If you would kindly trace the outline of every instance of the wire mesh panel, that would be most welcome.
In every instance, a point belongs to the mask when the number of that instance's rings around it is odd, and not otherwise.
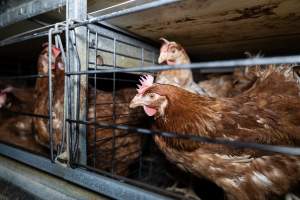
[[[89,74],[88,79],[87,114],[87,122],[94,122],[92,123],[102,122],[122,125],[123,124],[137,126],[142,126],[142,122],[144,117],[143,113],[139,111],[130,111],[129,106],[130,99],[136,92],[135,87],[137,75],[133,74],[116,73],[104,74]],[[82,74],[87,74],[94,71],[100,72],[104,69],[112,69],[148,65],[153,64],[157,56],[155,48],[152,47],[130,37],[111,31],[100,26],[89,25],[88,38],[88,61],[89,67],[87,72],[82,72]],[[95,168],[107,171],[119,175],[128,175],[130,165],[137,161],[141,154],[142,140],[142,136],[131,131],[125,131],[91,125],[87,125],[88,164]]]
[[[49,157],[54,161],[54,152],[57,152],[57,147],[60,145],[55,146],[51,144],[50,137],[52,118],[51,119],[52,106],[50,100],[53,95],[52,90],[52,79],[47,78],[52,75],[52,67],[49,68],[49,61],[48,56],[49,48],[48,44],[41,45],[36,49],[38,50],[37,55],[33,54],[33,56],[19,64],[19,70],[16,71],[14,66],[5,70],[11,69],[11,72],[3,72],[1,80],[1,96],[4,100],[1,104],[1,127],[2,141],[10,144],[19,146],[23,148],[43,155]],[[52,58],[50,61],[50,66],[54,66],[55,64]],[[11,58],[10,62],[13,63],[17,61]],[[47,152],[51,149],[51,153]]]

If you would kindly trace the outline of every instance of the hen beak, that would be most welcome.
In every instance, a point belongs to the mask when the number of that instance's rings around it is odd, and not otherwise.
[[[158,63],[160,64],[165,63],[167,59],[166,57],[167,56],[163,54],[165,53],[161,53],[158,59]]]
[[[135,108],[141,106],[145,105],[144,104],[144,101],[142,99],[142,95],[136,95],[131,101],[129,105],[130,108]]]

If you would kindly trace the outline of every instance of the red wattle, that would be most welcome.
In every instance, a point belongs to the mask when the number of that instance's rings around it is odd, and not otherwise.
[[[143,108],[145,112],[148,116],[154,116],[156,114],[157,110],[146,106],[143,106]]]

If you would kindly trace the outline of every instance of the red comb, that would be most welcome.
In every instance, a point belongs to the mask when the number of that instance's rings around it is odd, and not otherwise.
[[[52,52],[55,59],[61,52],[62,51],[58,48],[56,48],[53,44],[52,47]],[[48,44],[50,43],[47,42],[45,43],[43,43],[42,46],[44,48],[48,48]]]
[[[151,87],[153,85],[154,77],[150,75],[143,75],[145,76],[141,76],[140,81],[141,85],[137,85],[138,87],[139,88],[137,90],[139,94],[143,94],[147,88]]]
[[[52,52],[55,58],[61,53],[60,49],[53,46],[52,48]]]

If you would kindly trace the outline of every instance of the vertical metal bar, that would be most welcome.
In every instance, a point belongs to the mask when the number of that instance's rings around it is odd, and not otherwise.
[[[115,157],[116,151],[116,144],[115,146],[116,140],[116,129],[112,129],[113,133],[112,150],[112,174],[114,174],[116,168],[115,164],[116,165]],[[113,73],[113,105],[113,117],[112,115],[113,120],[113,124],[117,123],[116,122],[115,104],[116,99],[115,98],[115,90],[116,88],[115,83],[116,75],[114,71]],[[113,64],[114,70],[116,67],[116,38],[114,38],[113,49],[114,54],[113,55]]]
[[[65,77],[65,83],[64,102],[65,118],[64,120],[72,118],[71,117],[71,92],[70,81],[71,77],[68,75],[66,76]],[[66,42],[66,58],[65,62],[66,66],[65,68],[65,72],[70,72],[70,57],[69,38],[69,21],[67,21],[66,26],[65,32]],[[69,166],[70,156],[71,152],[70,152],[71,126],[69,122],[64,121],[64,122],[66,125],[65,129],[66,133],[66,150],[68,163],[67,163]],[[68,16],[68,4],[65,6],[67,7],[66,12],[67,10],[66,16]]]
[[[94,74],[94,106],[93,104],[94,110],[94,121],[96,125],[97,120],[96,117],[97,117],[96,114],[97,92],[97,74]],[[94,124],[94,141],[93,146],[94,144],[93,157],[93,162],[95,168],[96,164],[96,160],[97,152],[96,139],[97,139],[96,135],[96,131],[97,129],[95,125]],[[95,36],[95,71],[97,68],[97,55],[98,39],[98,33],[96,33]]]
[[[143,140],[142,142],[143,137],[142,134],[139,136],[138,136],[140,140],[139,155],[139,164],[138,177],[141,178],[142,176],[143,159],[142,154],[142,144]],[[144,48],[141,48],[141,66],[144,66]]]
[[[62,132],[61,139],[61,143],[59,147],[57,154],[58,155],[64,152],[65,148],[66,136],[66,131],[65,133],[66,127],[66,109],[65,104],[66,106],[66,101],[64,98],[64,103],[63,118],[63,122],[62,129],[61,134]],[[63,61],[65,65],[65,71],[66,69],[66,57],[63,45],[62,44],[61,36],[57,35],[58,45],[61,50],[61,53]],[[64,97],[65,99],[66,89],[66,78],[64,78]]]
[[[71,83],[72,101],[70,105],[73,112],[71,118],[73,119],[86,121],[87,113],[86,97],[87,91],[87,75],[81,75],[81,77],[73,77],[70,79]],[[71,50],[69,55],[71,60],[71,64],[70,67],[72,71],[76,71],[80,70],[85,71],[88,69],[88,64],[87,55],[88,51],[87,42],[87,26],[83,26],[75,28],[75,37],[73,38],[76,45],[75,49]],[[87,0],[67,0],[67,21],[76,20],[83,20],[87,19]],[[77,161],[81,164],[85,165],[87,161],[87,147],[86,143],[87,139],[86,134],[86,125],[76,124],[75,128],[78,127],[77,133],[79,134],[75,141],[78,140],[79,146],[79,155]],[[70,140],[72,137],[70,134]],[[79,60],[76,59],[79,57]],[[75,133],[76,135],[76,128]]]
[[[144,48],[141,48],[141,66],[144,66]]]
[[[53,121],[52,102],[52,33],[54,29],[52,27],[49,31],[48,36],[48,95],[49,101],[48,101],[49,119],[49,127],[50,143],[50,147],[51,161],[54,162],[53,137]]]

